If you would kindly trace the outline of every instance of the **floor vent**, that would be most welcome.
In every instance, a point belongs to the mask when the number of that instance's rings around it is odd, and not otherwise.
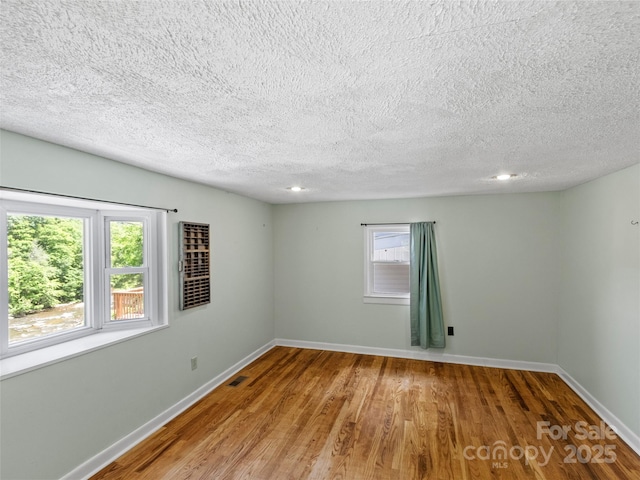
[[[243,376],[238,376],[237,378],[227,385],[229,386],[233,386],[233,387],[237,386],[249,377]]]

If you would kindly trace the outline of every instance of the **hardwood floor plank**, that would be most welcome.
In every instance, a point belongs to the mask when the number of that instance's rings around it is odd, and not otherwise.
[[[621,439],[583,438],[575,425],[600,426],[601,419],[555,374],[530,372],[323,351],[275,347],[96,475],[93,480],[134,479],[252,479],[347,479],[522,480],[592,479],[603,480],[640,479],[640,459]],[[548,429],[568,428],[566,439],[553,436]],[[235,387],[228,384],[239,375],[248,377]],[[547,430],[541,429],[540,422],[547,422]],[[610,462],[594,463],[609,458]]]

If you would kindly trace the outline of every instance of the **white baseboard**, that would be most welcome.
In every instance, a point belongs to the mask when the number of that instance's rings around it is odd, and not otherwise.
[[[610,411],[569,374],[560,367],[558,367],[560,371],[558,374],[566,384],[588,404],[616,434],[624,441],[640,456],[640,437]]]
[[[640,456],[640,438],[565,371],[557,365],[553,364],[447,354],[426,350],[410,350],[394,349],[281,339],[275,339],[255,351],[224,371],[183,399],[151,420],[65,475],[61,480],[75,480],[88,478],[132,448],[220,385],[226,380],[274,347],[281,346],[393,357],[490,367],[555,373],[591,407],[613,430],[623,440]]]
[[[183,399],[151,420],[112,445],[66,474],[61,480],[69,480],[86,479],[93,475],[152,434],[213,390],[239,371],[261,356],[275,346],[275,342],[269,342],[224,371]]]
[[[554,364],[499,359],[456,355],[418,348],[409,350],[395,349],[315,342],[281,339],[274,339],[275,345],[302,348],[343,352],[370,355],[374,355],[432,361],[448,363],[471,365],[510,369],[559,373],[559,367]]]

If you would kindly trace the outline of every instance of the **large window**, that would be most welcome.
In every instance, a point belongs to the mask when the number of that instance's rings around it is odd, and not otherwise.
[[[28,352],[104,331],[151,327],[166,324],[166,269],[164,253],[165,212],[146,209],[136,209],[92,202],[34,195],[4,193],[0,206],[0,253],[1,267],[0,310],[0,347],[2,358]]]
[[[393,303],[408,304],[410,288],[409,283],[410,275],[409,224],[405,225],[378,225],[365,227],[365,289],[364,296],[365,302],[376,303]]]

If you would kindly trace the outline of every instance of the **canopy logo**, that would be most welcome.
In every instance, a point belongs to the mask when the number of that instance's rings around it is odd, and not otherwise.
[[[547,453],[543,447],[538,447],[530,445],[523,447],[516,445],[508,448],[505,442],[500,440],[491,445],[484,445],[476,448],[472,446],[467,446],[463,451],[464,459],[471,460],[477,459],[482,460],[491,460],[493,468],[506,468],[508,464],[507,460],[520,460],[524,458],[526,466],[532,460],[541,457],[542,461],[537,463],[541,466],[547,465],[554,450],[554,446],[550,446]]]

